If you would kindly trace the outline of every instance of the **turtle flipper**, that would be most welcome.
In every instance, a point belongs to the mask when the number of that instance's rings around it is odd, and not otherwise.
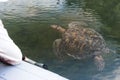
[[[105,63],[103,57],[101,55],[97,55],[94,57],[95,65],[96,65],[98,70],[101,71],[104,69]]]
[[[53,43],[53,51],[57,57],[59,57],[62,61],[62,58],[61,47],[60,48],[61,44],[61,39],[56,39]]]

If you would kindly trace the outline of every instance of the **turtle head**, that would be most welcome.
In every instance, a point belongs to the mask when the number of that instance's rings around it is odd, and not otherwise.
[[[51,25],[51,29],[52,28],[62,33],[66,32],[65,31],[65,29],[57,25]]]

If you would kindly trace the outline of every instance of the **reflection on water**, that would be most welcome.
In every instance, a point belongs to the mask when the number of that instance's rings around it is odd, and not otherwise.
[[[120,49],[120,34],[119,36],[120,30],[119,24],[120,16],[120,1],[110,0],[112,1],[100,0],[101,1],[95,0],[89,0],[91,1],[85,0],[8,0],[10,1],[4,3],[0,3],[0,18],[4,20],[3,21],[10,35],[19,46],[22,50],[24,54],[25,54],[31,58],[40,62],[44,62],[44,63],[48,64],[50,70],[62,75],[70,79],[71,80],[119,80],[119,76],[120,72],[119,71],[120,61],[119,57]],[[116,51],[116,53],[107,55],[104,55],[105,61],[106,61],[106,65],[105,69],[101,72],[98,72],[93,64],[94,64],[92,60],[90,59],[80,60],[82,61],[75,60],[67,57],[64,62],[60,62],[55,56],[52,51],[52,43],[55,39],[59,37],[60,35],[55,32],[54,30],[50,29],[50,25],[53,24],[58,24],[64,27],[66,27],[68,23],[72,22],[70,21],[84,21],[88,23],[89,27],[93,28],[103,35],[106,41],[108,46],[112,49]],[[117,60],[116,58],[117,55]]]
[[[34,0],[30,0],[32,1],[26,0],[10,0],[9,3],[1,3],[1,7],[2,5],[1,9],[2,11],[0,12],[4,12],[10,15],[16,15],[20,17],[27,17],[27,15],[36,14],[36,12],[47,11],[56,10],[64,8],[64,2],[65,4],[64,0],[58,1],[60,0],[56,1],[58,0],[36,0],[38,1]],[[2,14],[5,16],[7,15]]]

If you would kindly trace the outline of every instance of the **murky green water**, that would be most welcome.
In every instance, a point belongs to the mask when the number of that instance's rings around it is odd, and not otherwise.
[[[21,49],[23,53],[24,54],[33,59],[39,62],[41,62],[45,63],[49,66],[49,70],[50,70],[70,79],[71,80],[119,80],[120,70],[120,61],[119,57],[120,51],[120,26],[119,28],[120,22],[120,1],[118,0],[88,0],[11,0],[8,2],[4,3],[0,3],[0,17],[3,21],[6,28],[7,28],[10,35]],[[113,54],[113,53],[105,55],[104,56],[106,62],[106,66],[104,70],[102,72],[98,72],[95,67],[93,61],[89,59],[81,60],[82,61],[71,59],[73,58],[66,58],[64,62],[60,62],[57,58],[52,51],[52,43],[55,39],[60,37],[60,35],[50,28],[51,23],[52,24],[57,24],[65,27],[68,23],[74,21],[84,21],[88,23],[89,27],[93,28],[97,31],[102,34],[106,41],[108,46],[115,51],[117,52]]]

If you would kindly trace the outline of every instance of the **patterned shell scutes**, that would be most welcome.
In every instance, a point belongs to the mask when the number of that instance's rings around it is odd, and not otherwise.
[[[94,55],[92,54],[96,51],[100,51],[104,50],[105,46],[105,42],[103,38],[99,33],[92,29],[88,28],[84,28],[80,26],[76,26],[76,27],[69,26],[67,30],[62,34],[62,42],[63,46],[61,47],[63,47],[65,52],[69,55],[73,55],[75,57],[81,57],[83,58],[87,56]]]

